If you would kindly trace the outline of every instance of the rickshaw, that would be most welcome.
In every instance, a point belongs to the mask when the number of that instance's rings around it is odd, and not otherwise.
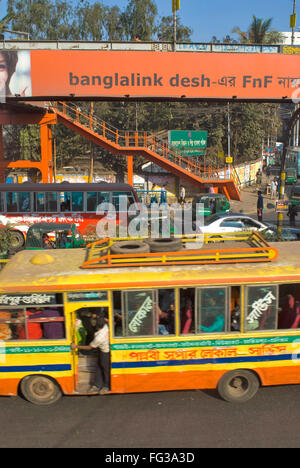
[[[41,223],[34,224],[28,229],[25,246],[25,250],[56,249],[63,249],[84,248],[86,244],[75,224]]]
[[[216,213],[225,213],[229,212],[230,208],[230,204],[228,200],[225,195],[221,194],[209,193],[201,194],[195,197],[192,203],[193,211],[195,215],[196,204],[203,204],[203,209],[197,214],[204,214],[204,216],[209,216]]]

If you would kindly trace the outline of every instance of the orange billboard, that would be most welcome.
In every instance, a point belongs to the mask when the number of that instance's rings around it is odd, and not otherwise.
[[[300,57],[281,54],[210,53],[130,51],[46,50],[35,50],[30,52],[31,82],[31,98],[96,98],[163,98],[212,99],[275,100],[290,99],[300,91]]]

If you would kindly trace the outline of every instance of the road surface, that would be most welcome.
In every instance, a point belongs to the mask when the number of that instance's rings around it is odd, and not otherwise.
[[[35,406],[19,398],[0,397],[0,410],[2,425],[0,448],[27,447],[56,448],[70,448],[79,447],[124,448],[130,453],[131,448],[187,448],[278,447],[300,447],[299,421],[300,417],[300,386],[263,387],[252,400],[242,405],[233,405],[220,400],[215,391],[189,391],[85,397],[65,397],[53,406],[47,407]]]

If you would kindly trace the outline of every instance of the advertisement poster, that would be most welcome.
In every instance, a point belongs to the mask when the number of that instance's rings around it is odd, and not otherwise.
[[[151,98],[155,97],[201,99],[239,99],[274,100],[291,99],[296,90],[300,88],[300,62],[299,56],[279,54],[210,53],[130,51],[50,50],[34,50],[30,52],[31,83],[25,83],[16,90],[9,92],[35,98],[91,97],[114,98]]]

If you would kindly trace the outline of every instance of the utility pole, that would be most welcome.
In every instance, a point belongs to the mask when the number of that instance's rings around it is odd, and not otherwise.
[[[180,8],[180,0],[172,0],[173,21],[173,50],[176,51],[177,35],[177,10],[181,9]]]
[[[291,40],[292,46],[294,43],[295,36],[296,18],[296,0],[293,0],[293,13],[290,17],[290,26],[292,29],[292,36]]]
[[[94,170],[94,143],[92,142],[90,142],[90,159],[89,176],[88,180],[90,184],[91,183],[93,182]],[[93,130],[92,121],[93,121],[94,109],[94,104],[95,103],[91,102],[90,115],[91,119],[90,124],[91,130]]]
[[[230,115],[230,104],[228,101],[227,108],[227,130],[228,134],[227,149],[227,155],[229,159],[231,156],[231,134]],[[230,173],[231,164],[229,163],[228,163],[228,169],[230,175]]]

